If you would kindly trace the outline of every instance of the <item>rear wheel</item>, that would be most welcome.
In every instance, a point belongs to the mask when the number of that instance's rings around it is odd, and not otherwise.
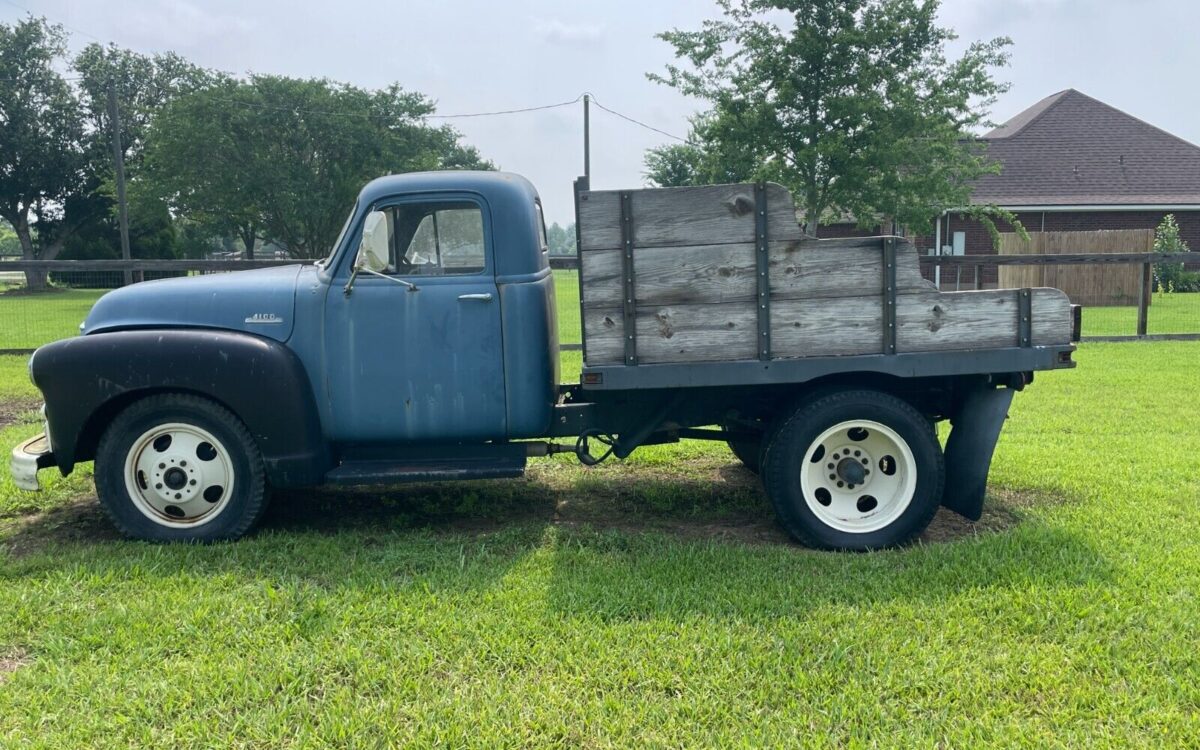
[[[763,481],[782,525],[797,540],[809,546],[828,549],[870,550],[908,543],[929,525],[940,502],[944,477],[944,463],[937,437],[927,420],[909,404],[893,396],[876,391],[858,390],[829,394],[801,407],[778,428],[764,453]]]
[[[238,418],[222,406],[202,398],[178,393],[143,398],[119,414],[102,437],[96,456],[95,480],[99,499],[117,526],[128,536],[151,541],[209,541],[238,538],[247,532],[259,518],[266,505],[263,460],[250,434]]]

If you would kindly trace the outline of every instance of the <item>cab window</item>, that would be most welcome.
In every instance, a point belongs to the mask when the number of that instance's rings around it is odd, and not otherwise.
[[[481,209],[470,201],[403,204],[385,209],[389,224],[390,247],[388,273],[409,276],[458,275],[481,273],[486,267],[485,243]]]

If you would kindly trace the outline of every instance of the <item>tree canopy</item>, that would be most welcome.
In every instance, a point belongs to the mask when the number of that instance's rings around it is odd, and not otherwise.
[[[11,25],[0,24],[0,79],[7,81],[0,89],[0,216],[13,227],[25,258],[55,258],[70,231],[64,221],[67,210],[87,199],[87,161],[86,136],[81,108],[68,82],[55,68],[55,62],[65,54],[65,35],[61,28],[34,18]],[[34,234],[33,224],[38,224],[40,231]]]
[[[812,232],[817,222],[847,215],[868,226],[887,216],[915,230],[926,230],[939,211],[968,205],[972,179],[996,169],[971,133],[986,122],[989,107],[1007,85],[993,79],[993,70],[1007,64],[1007,37],[972,43],[954,59],[945,50],[956,34],[937,24],[938,0],[718,0],[724,18],[704,22],[699,30],[671,30],[658,35],[672,46],[679,62],[649,77],[709,103],[711,110],[694,126],[691,143],[655,149],[647,155],[647,178],[656,183],[721,181],[723,167],[740,165],[741,179],[769,179],[781,182],[795,194]]]
[[[0,25],[0,196],[0,217],[10,225],[25,258],[116,258],[118,245],[109,96],[112,91],[120,113],[119,145],[127,173],[132,253],[135,258],[202,254],[223,238],[236,237],[250,252],[259,241],[281,247],[295,257],[314,257],[327,251],[363,182],[384,174],[428,169],[495,168],[451,128],[429,125],[433,102],[396,84],[375,91],[329,81],[270,76],[239,77],[203,69],[172,53],[144,55],[111,45],[90,44],[68,59],[65,30],[39,17]]]
[[[249,249],[257,236],[271,240],[297,258],[323,255],[332,243],[358,190],[367,180],[389,173],[446,168],[492,168],[473,148],[463,146],[452,128],[428,126],[422,119],[433,111],[433,104],[421,95],[394,85],[376,92],[323,80],[300,80],[275,76],[254,76],[247,80],[226,79],[173,100],[154,122],[147,158],[149,180],[182,216],[237,234]]]

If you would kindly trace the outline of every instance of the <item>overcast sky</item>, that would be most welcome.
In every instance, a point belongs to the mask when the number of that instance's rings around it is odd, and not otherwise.
[[[535,0],[413,2],[409,0],[324,2],[320,0],[0,0],[0,20],[12,22],[30,11],[68,26],[75,49],[97,38],[143,52],[173,50],[203,66],[241,73],[255,72],[329,78],[375,88],[394,81],[437,100],[439,114],[453,114],[517,108],[571,100],[588,90],[604,105],[669,133],[686,135],[688,117],[701,106],[644,77],[671,60],[670,47],[652,36],[670,27],[693,28],[717,11],[713,0],[607,0],[602,3]],[[961,43],[1004,35],[1013,38],[1012,65],[997,74],[1013,86],[994,108],[993,119],[1001,122],[1049,93],[1073,87],[1195,143],[1200,143],[1200,44],[1200,1],[1181,0],[945,0],[941,12],[942,22],[958,31]],[[537,112],[449,121],[503,169],[524,174],[540,189],[550,220],[571,221],[571,180],[582,171],[582,117],[580,105]],[[603,188],[641,186],[643,150],[670,139],[593,109],[592,124],[592,185]]]

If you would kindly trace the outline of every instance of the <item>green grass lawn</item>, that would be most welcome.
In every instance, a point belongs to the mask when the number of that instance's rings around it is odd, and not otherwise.
[[[1200,333],[1200,293],[1176,293],[1172,294],[1154,294],[1147,316],[1147,332],[1153,334]],[[1082,326],[1082,336],[1104,336],[1133,335],[1137,333],[1138,310],[1136,306],[1122,307],[1084,307]]]
[[[78,334],[78,326],[83,321],[94,302],[103,294],[104,290],[63,289],[50,292],[33,294],[11,291],[0,294],[0,349],[25,349],[34,348],[48,342]]]
[[[526,479],[352,492],[290,492],[277,496],[261,531],[236,544],[162,547],[117,540],[97,510],[86,475],[58,481],[39,497],[18,492],[0,476],[0,745],[7,747],[291,747],[396,745],[502,747],[864,746],[1193,747],[1200,745],[1200,456],[1199,343],[1084,344],[1077,370],[1043,374],[1016,402],[996,456],[987,515],[973,526],[941,514],[921,544],[904,550],[859,555],[810,552],[784,541],[755,482],[719,444],[646,448],[627,461],[584,470],[565,457],[536,461]],[[36,399],[20,357],[0,357],[5,446],[37,430]],[[567,354],[568,379],[579,369],[578,353]]]

